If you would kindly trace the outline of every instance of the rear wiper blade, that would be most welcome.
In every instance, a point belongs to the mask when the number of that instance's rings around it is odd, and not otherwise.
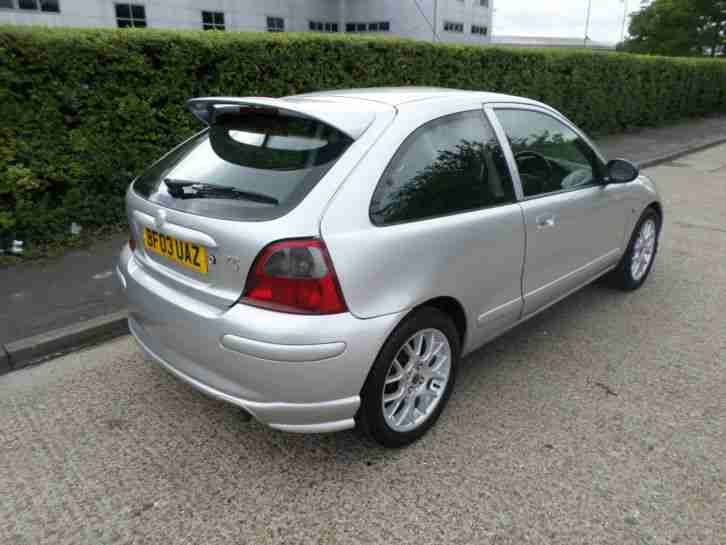
[[[206,198],[234,199],[245,200],[266,204],[277,205],[280,201],[274,197],[260,193],[238,189],[230,186],[225,186],[180,180],[168,179],[168,178],[163,181],[173,197],[183,199]]]

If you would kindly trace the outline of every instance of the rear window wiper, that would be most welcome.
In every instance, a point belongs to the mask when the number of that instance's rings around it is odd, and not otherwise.
[[[277,198],[261,193],[243,190],[229,186],[225,186],[180,180],[169,179],[165,179],[164,182],[168,189],[170,194],[175,198],[184,199],[207,198],[232,199],[244,200],[266,204],[276,205],[280,203]]]

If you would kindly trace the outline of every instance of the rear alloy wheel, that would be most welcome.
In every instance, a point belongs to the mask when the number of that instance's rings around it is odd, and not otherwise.
[[[440,402],[449,380],[451,368],[451,348],[445,335],[437,329],[425,329],[414,334],[403,345],[391,363],[384,383],[382,395],[383,414],[387,425],[393,430],[400,432],[413,430],[426,420],[434,411]]]
[[[657,212],[652,208],[648,208],[643,214],[635,228],[628,247],[618,266],[609,276],[612,284],[621,289],[628,291],[638,289],[646,280],[652,268],[657,253],[661,219]]]
[[[359,424],[377,441],[387,447],[398,447],[407,445],[419,438],[432,426],[443,409],[453,387],[460,349],[458,332],[449,317],[436,309],[424,308],[414,313],[393,332],[382,349],[364,386],[361,407],[359,414]]]

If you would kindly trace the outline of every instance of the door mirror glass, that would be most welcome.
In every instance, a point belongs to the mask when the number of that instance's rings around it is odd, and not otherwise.
[[[636,179],[639,175],[639,169],[629,161],[621,159],[614,159],[609,162],[606,167],[607,173],[607,179],[608,183],[627,183]]]

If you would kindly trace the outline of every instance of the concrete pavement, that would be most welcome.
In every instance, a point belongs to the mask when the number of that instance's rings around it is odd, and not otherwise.
[[[102,241],[88,248],[71,250],[60,258],[36,263],[29,263],[0,269],[0,344],[6,343],[107,314],[124,308],[125,301],[114,272],[116,259],[123,243],[128,239],[128,235],[124,233]]]
[[[390,543],[492,545],[561,544],[716,545],[726,543],[726,331],[723,318],[726,295],[726,145],[648,170],[657,181],[667,204],[665,234],[652,276],[641,290],[627,294],[594,284],[468,357],[448,408],[433,431],[410,449],[385,451],[349,432],[323,436],[288,435],[242,421],[236,408],[204,397],[145,360],[128,337],[63,357],[52,364],[25,369],[0,377],[0,544],[215,544]]]
[[[605,136],[597,139],[598,145],[609,158],[626,158],[643,166],[652,166],[664,160],[671,160],[673,156],[696,151],[700,148],[711,146],[715,141],[726,142],[726,117],[717,116],[702,119],[685,121],[660,127],[640,129],[628,133]]]

